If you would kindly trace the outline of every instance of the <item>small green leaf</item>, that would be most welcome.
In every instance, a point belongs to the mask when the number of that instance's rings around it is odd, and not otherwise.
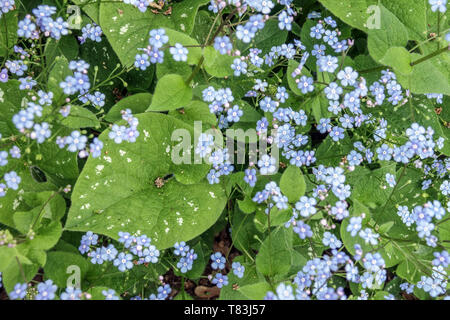
[[[137,114],[145,112],[149,107],[151,103],[152,99],[152,95],[149,93],[138,93],[124,98],[115,104],[109,111],[105,117],[105,121],[114,122],[121,120],[122,116],[121,111],[126,109],[130,109],[133,114]]]
[[[281,177],[280,184],[280,188],[283,194],[287,196],[290,202],[295,202],[299,200],[301,196],[305,194],[306,189],[306,185],[304,177],[301,171],[298,167],[290,165],[286,169]]]
[[[252,300],[263,300],[263,299],[267,293],[267,292],[272,290],[271,285],[266,282],[258,282],[258,283],[246,285],[238,289],[243,295]]]
[[[165,111],[174,110],[185,106],[191,101],[192,97],[192,89],[189,87],[181,76],[176,74],[167,74],[162,78],[158,81],[152,101],[152,103],[147,111]]]

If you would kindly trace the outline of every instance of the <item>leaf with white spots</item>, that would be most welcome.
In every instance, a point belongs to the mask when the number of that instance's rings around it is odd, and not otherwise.
[[[160,249],[169,247],[178,241],[187,241],[201,234],[216,222],[227,202],[222,185],[210,185],[205,178],[210,166],[205,164],[175,164],[172,160],[172,154],[183,154],[177,149],[180,142],[177,136],[172,139],[172,132],[177,129],[183,129],[193,137],[193,127],[180,120],[158,113],[144,113],[137,116],[141,134],[135,143],[116,144],[107,138],[108,130],[99,137],[105,144],[101,157],[89,159],[74,188],[71,207],[66,224],[66,230],[83,231],[89,230],[115,238],[119,231],[140,232],[152,238],[155,245]],[[189,140],[189,150],[184,150],[186,157],[193,160],[192,144]],[[158,178],[159,183],[155,183]]]

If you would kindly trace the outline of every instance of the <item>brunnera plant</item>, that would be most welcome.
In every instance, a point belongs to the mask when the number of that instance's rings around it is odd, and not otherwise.
[[[449,53],[450,31],[446,0],[413,1],[405,0],[180,0],[84,0],[42,1],[0,0],[0,282],[9,299],[197,299],[201,298],[236,299],[447,299],[450,231],[450,141],[450,57]]]

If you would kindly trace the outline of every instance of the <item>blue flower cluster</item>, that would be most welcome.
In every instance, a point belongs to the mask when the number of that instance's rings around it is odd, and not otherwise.
[[[53,19],[52,17],[56,12],[57,7],[46,5],[39,5],[38,7],[32,10],[33,15],[27,14],[24,19],[19,22],[17,33],[19,37],[21,37],[34,40],[39,39],[40,33],[44,34],[44,36],[53,38],[59,40],[61,36],[69,34],[69,24],[60,17]]]
[[[90,231],[83,235],[82,237],[79,248],[80,253],[85,254],[90,258],[91,263],[96,264],[102,264],[106,262],[112,262],[114,266],[116,266],[119,271],[124,272],[131,269],[136,265],[151,263],[156,264],[159,260],[160,252],[155,246],[151,244],[151,238],[149,238],[145,235],[134,236],[126,232],[118,232],[119,237],[118,241],[123,247],[122,251],[119,252],[117,248],[111,243],[107,246],[96,247],[99,245],[99,236]]]
[[[197,258],[198,257],[194,250],[189,247],[184,241],[180,242],[175,243],[174,248],[175,248],[174,253],[176,256],[180,256],[180,258],[177,264],[177,268],[179,268],[182,273],[185,273],[191,270],[192,270],[193,264],[194,262]]]
[[[145,70],[152,64],[162,63],[164,60],[164,53],[163,46],[169,41],[169,37],[166,34],[165,29],[152,29],[149,33],[150,37],[149,40],[149,45],[145,48],[140,49],[145,53],[135,55],[135,67],[141,70]],[[170,48],[170,51],[176,61],[186,61],[188,50],[177,43],[175,46]]]
[[[82,28],[82,36],[78,37],[78,39],[80,43],[81,44],[85,43],[87,39],[89,39],[96,42],[101,42],[101,38],[103,34],[102,28],[94,23],[92,24],[88,24]]]

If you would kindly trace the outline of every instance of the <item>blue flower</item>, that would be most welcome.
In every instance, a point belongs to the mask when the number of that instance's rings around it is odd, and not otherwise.
[[[329,56],[323,56],[319,58],[318,63],[319,67],[321,72],[328,72],[333,73],[338,67],[338,59],[339,58],[328,55]]]
[[[214,169],[211,169],[207,175],[207,178],[210,184],[218,184],[220,182],[219,178],[221,175],[222,174]]]
[[[187,271],[191,270],[193,265],[193,261],[185,257],[181,257],[178,263],[177,264],[177,268],[179,268],[182,273],[186,273]]]
[[[232,50],[232,44],[230,41],[229,37],[225,36],[221,37],[216,37],[214,41],[214,48],[218,51],[223,55],[227,53]]]
[[[276,162],[276,159],[266,154],[264,154],[258,162],[258,167],[260,168],[260,172],[262,175],[266,175],[274,173],[276,170],[276,165],[275,167]]]
[[[445,13],[447,9],[446,10],[446,6],[447,0],[429,0],[429,4],[431,5],[431,9],[434,13],[435,12],[439,10],[441,13]]]
[[[283,300],[294,300],[293,289],[291,285],[285,285],[284,283],[280,283],[277,287],[276,290],[278,298],[278,299]]]
[[[244,181],[247,183],[252,187],[254,187],[256,183],[257,179],[256,174],[256,169],[251,169],[249,168],[244,171],[245,174],[244,179]]]
[[[366,229],[360,231],[359,234],[360,237],[365,240],[365,243],[373,245],[377,245],[378,244],[378,240],[379,235],[373,232],[372,229],[368,228],[364,228]]]
[[[105,300],[119,300],[119,298],[116,293],[115,290],[111,289],[107,289],[109,290],[102,290],[102,293],[105,298]]]
[[[352,67],[345,67],[343,71],[342,69],[338,74],[337,77],[340,81],[341,79],[341,84],[344,86],[353,86],[356,82],[356,80],[358,76],[358,72],[354,71]]]
[[[338,37],[336,36],[338,35],[336,31],[326,30],[323,37],[323,41],[332,46],[339,41]]]
[[[337,142],[338,141],[344,139],[344,129],[341,128],[337,126],[333,126],[331,130],[330,135],[333,141]]]
[[[133,258],[131,254],[128,254],[121,252],[113,262],[114,266],[118,267],[118,269],[122,272],[133,268],[132,258]]]
[[[449,253],[445,250],[441,252],[435,252],[433,253],[435,258],[432,262],[433,265],[436,266],[442,266],[445,268],[447,268],[449,266],[450,262],[450,257]]]
[[[15,300],[24,299],[27,293],[27,285],[26,283],[20,284],[22,283],[17,283],[12,291],[9,292],[9,298],[13,300]]]
[[[222,255],[220,252],[214,252],[216,253],[212,254],[210,258],[211,258],[212,264],[211,262],[211,267],[216,270],[219,269],[224,269],[226,260]]]
[[[3,183],[0,183],[0,197],[4,197],[6,194],[6,190],[7,186]]]
[[[310,37],[317,39],[321,39],[323,34],[325,33],[325,28],[324,30],[322,23],[321,25],[320,23],[315,26],[311,28]]]
[[[116,257],[118,253],[117,249],[115,248],[113,244],[109,244],[108,247],[102,247],[100,251],[101,256],[101,260],[102,259],[106,261],[113,261]]]
[[[377,152],[379,160],[383,160],[387,161],[391,160],[393,152],[393,151],[388,145],[384,144],[381,147],[377,148],[376,152]]]
[[[238,105],[234,105],[232,108],[228,109],[227,114],[227,121],[230,122],[238,122],[243,114],[243,112],[239,107]]]
[[[316,213],[317,209],[316,211],[315,205],[317,204],[317,200],[315,198],[304,196],[303,195],[297,203],[296,201],[295,207],[300,213],[303,217],[308,217]]]
[[[250,24],[246,24],[245,26],[239,25],[237,26],[236,31],[236,36],[240,41],[241,39],[244,43],[248,43],[252,40],[251,39],[255,37],[255,33],[252,28],[252,25]]]
[[[66,137],[65,141],[68,146],[68,150],[71,152],[81,151],[82,150],[86,147],[87,137],[81,134],[79,131],[76,130],[72,132],[70,136]]]
[[[146,248],[143,250],[144,262],[149,263],[156,263],[159,261],[158,257],[160,256],[160,252],[159,251],[154,245],[151,245],[147,248]]]
[[[285,29],[289,31],[291,30],[292,26],[293,17],[286,12],[287,11],[282,11],[278,17],[279,22],[278,25],[280,30],[284,30]]]
[[[329,246],[332,249],[337,249],[341,247],[342,246],[342,242],[338,240],[336,236],[327,231],[327,232],[324,233],[323,237],[322,242],[325,246]]]
[[[28,110],[22,110],[18,113],[13,116],[12,120],[17,129],[22,132],[26,129],[31,129],[34,123],[34,114],[32,110],[26,109]]]
[[[31,16],[30,15],[26,15],[25,18],[18,23],[18,28],[17,33],[19,37],[31,38],[32,37],[32,33],[36,30],[36,25],[30,20]]]
[[[145,54],[137,54],[135,58],[135,64],[134,62],[135,67],[145,71],[150,64],[150,59],[148,55],[144,53]]]
[[[340,95],[343,93],[343,89],[340,87],[339,87],[337,83],[333,82],[332,82],[325,88],[324,92],[329,100],[339,100]]]
[[[389,173],[387,173],[386,176],[386,181],[389,185],[390,187],[394,187],[396,185],[395,176]]]
[[[187,58],[188,50],[180,44],[176,42],[175,46],[170,48],[170,52],[172,55],[175,61],[187,61]]]
[[[62,293],[60,297],[61,300],[81,300],[82,292],[80,289],[75,288],[71,287],[67,287],[65,291],[65,292]]]
[[[21,177],[17,175],[18,174],[14,171],[10,171],[4,175],[4,178],[7,186],[12,189],[15,190],[17,190],[19,185],[21,182]]]
[[[160,28],[162,29],[154,29],[149,32],[150,37],[149,40],[149,44],[155,48],[158,49],[160,48],[169,41],[169,37],[166,35],[165,30],[165,29]]]
[[[232,265],[233,273],[239,278],[243,278],[245,270],[245,267],[239,262],[233,262]]]
[[[224,286],[228,285],[228,277],[225,275],[220,274],[222,273],[217,273],[213,279],[212,279],[211,283],[216,285],[218,288],[222,288]]]
[[[350,166],[358,166],[362,161],[362,155],[354,150],[353,149],[347,157],[348,162]]]
[[[362,224],[362,218],[360,217],[351,217],[349,221],[349,223],[346,229],[347,232],[350,232],[351,236],[354,237],[355,237],[359,230],[361,230]]]
[[[35,300],[53,300],[55,297],[55,293],[57,289],[57,287],[53,282],[52,280],[47,280],[47,281],[39,283],[37,287],[38,292],[36,296],[35,295]]]
[[[189,252],[190,248],[184,241],[180,242],[176,242],[174,246],[175,250],[174,249],[174,254],[178,256],[178,255],[182,256],[186,256],[187,252]]]
[[[300,239],[311,238],[313,235],[313,233],[310,226],[302,221],[298,221],[294,227],[293,226],[293,231],[299,235]]]
[[[51,131],[49,128],[49,124],[46,122],[44,122],[40,124],[35,124],[33,129],[34,129],[30,136],[33,139],[37,140],[37,143],[41,144],[42,143],[48,138],[51,136]]]
[[[236,58],[231,65],[231,69],[235,70],[234,71],[234,75],[236,76],[240,76],[242,74],[247,74],[247,63],[238,58]]]
[[[449,195],[450,195],[450,181],[448,180],[446,180],[441,184],[440,189],[441,193],[446,196]]]
[[[314,87],[313,85],[314,81],[313,78],[304,76],[302,76],[297,84],[298,89],[300,89],[301,90],[303,94],[314,91]]]
[[[158,287],[157,292],[157,297],[159,300],[163,300],[167,298],[172,291],[172,288],[171,290],[170,285],[166,284],[166,285]]]
[[[364,266],[368,271],[376,273],[377,272],[385,265],[385,262],[381,255],[377,252],[373,254],[368,252],[364,258]]]

